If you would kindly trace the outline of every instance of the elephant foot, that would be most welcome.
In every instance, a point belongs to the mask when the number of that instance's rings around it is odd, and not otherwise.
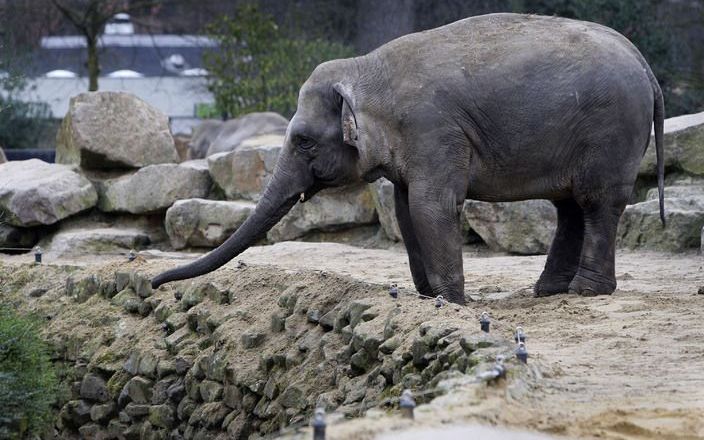
[[[590,274],[590,277],[586,277],[578,273],[569,285],[568,292],[571,294],[577,294],[581,296],[586,296],[609,295],[613,293],[616,287],[616,283],[615,279],[609,279],[605,277],[594,274]]]
[[[568,292],[569,287],[574,275],[564,276],[566,275],[548,274],[544,272],[541,275],[534,288],[535,297],[545,297]]]

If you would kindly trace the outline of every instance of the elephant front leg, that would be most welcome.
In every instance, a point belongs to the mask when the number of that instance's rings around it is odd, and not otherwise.
[[[421,252],[426,275],[433,296],[441,295],[449,301],[459,304],[465,304],[461,230],[460,225],[460,213],[464,198],[458,200],[453,191],[442,185],[429,185],[424,183],[409,188],[409,210],[416,239]]]
[[[433,294],[430,284],[426,275],[421,249],[415,232],[409,210],[408,199],[408,191],[404,188],[397,184],[394,188],[395,210],[399,226],[408,255],[410,268],[414,283],[418,292],[423,295],[432,296]]]

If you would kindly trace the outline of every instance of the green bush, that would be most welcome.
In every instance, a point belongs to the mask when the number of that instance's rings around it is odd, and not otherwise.
[[[295,112],[298,90],[315,67],[323,61],[353,56],[353,50],[347,46],[319,39],[311,40],[286,38],[271,16],[260,11],[256,5],[241,5],[234,18],[224,17],[208,26],[208,33],[220,44],[218,49],[205,55],[205,64],[210,73],[209,90],[214,94],[217,113],[231,117],[256,111],[274,111],[289,117]]]
[[[46,344],[39,336],[40,326],[38,319],[19,315],[8,304],[0,303],[0,438],[20,439],[41,433],[48,427],[52,419],[51,408],[57,392],[57,382]]]
[[[11,148],[37,148],[39,141],[45,133],[45,131],[50,129],[50,114],[48,105],[44,103],[30,103],[20,101],[17,97],[19,93],[28,87],[25,77],[19,73],[19,68],[23,61],[22,57],[6,52],[4,43],[0,40],[0,147]]]

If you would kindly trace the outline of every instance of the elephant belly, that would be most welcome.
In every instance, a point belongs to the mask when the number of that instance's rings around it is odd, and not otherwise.
[[[476,200],[491,202],[502,202],[532,199],[541,199],[556,200],[568,198],[571,194],[571,179],[567,172],[561,170],[549,173],[541,172],[541,166],[535,166],[536,172],[516,171],[498,171],[487,168],[471,170],[466,198]]]

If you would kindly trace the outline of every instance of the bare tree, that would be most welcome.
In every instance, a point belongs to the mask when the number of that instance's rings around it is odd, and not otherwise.
[[[155,8],[167,2],[169,0],[50,0],[53,4],[74,27],[85,37],[87,48],[87,67],[89,78],[89,91],[98,91],[98,79],[100,72],[98,49],[98,40],[104,29],[106,23],[115,15],[119,13],[130,13]]]

